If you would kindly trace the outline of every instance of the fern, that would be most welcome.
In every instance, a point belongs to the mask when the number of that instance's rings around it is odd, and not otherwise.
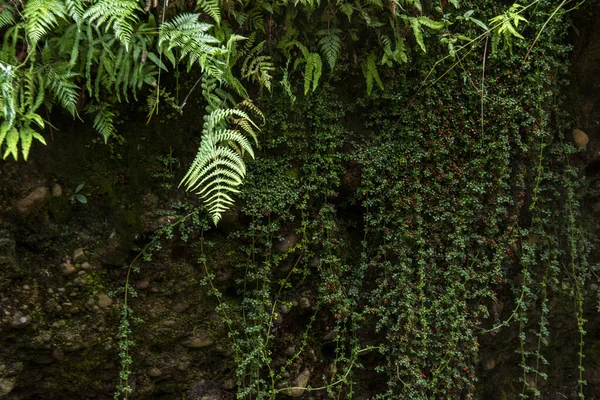
[[[1,29],[7,26],[11,26],[15,24],[16,22],[13,15],[14,9],[9,5],[7,6],[2,6],[4,7],[0,12],[0,29]]]
[[[241,70],[242,76],[244,78],[250,78],[253,82],[257,82],[262,86],[266,87],[270,92],[271,88],[271,83],[272,77],[269,73],[275,69],[270,56],[262,55],[258,55],[264,47],[265,41],[262,41],[249,51],[243,62]]]
[[[254,158],[254,151],[252,145],[247,136],[252,137],[256,143],[256,135],[257,127],[248,114],[239,107],[246,108],[264,118],[258,108],[248,100],[243,101],[238,107],[232,108],[233,98],[225,92],[219,89],[216,78],[205,75],[202,81],[203,95],[208,102],[200,147],[196,157],[180,184],[185,186],[188,191],[194,191],[203,199],[215,225],[220,220],[221,214],[229,208],[234,202],[232,195],[239,192],[238,188],[242,183],[246,173],[245,163],[243,159],[245,153]]]
[[[137,1],[133,0],[99,0],[94,4],[84,13],[83,18],[89,21],[99,27],[105,24],[105,30],[112,29],[116,38],[124,45],[128,52],[135,25],[139,19],[136,13],[143,11]]]
[[[376,55],[372,52],[367,58],[366,62],[362,65],[363,73],[366,79],[367,89],[367,93],[370,94],[373,88],[373,81],[375,81],[382,90],[384,88],[383,84],[377,70],[376,61]]]
[[[26,2],[23,13],[26,23],[26,27],[27,35],[34,44],[41,40],[45,35],[58,25],[58,20],[66,17],[66,9],[63,1],[59,0],[30,0]]]
[[[341,30],[336,28],[330,28],[332,29],[322,30],[317,33],[318,36],[322,36],[319,42],[320,49],[329,65],[332,71],[338,58],[341,51],[341,47],[342,43],[340,36]]]
[[[227,118],[235,116],[246,121],[251,121],[248,115],[240,110],[232,109],[219,109],[212,112],[206,117],[201,144],[197,155],[189,170],[182,181],[188,191],[195,191],[205,202],[207,208],[215,224],[220,220],[221,214],[233,204],[232,194],[240,192],[237,187],[242,184],[246,171],[241,152],[233,149],[228,144],[232,143],[254,158],[252,146],[243,134],[239,130],[222,128],[221,126],[227,123]]]
[[[93,126],[96,131],[101,134],[103,138],[105,143],[107,143],[109,138],[116,135],[116,130],[114,125],[114,121],[115,115],[108,103],[103,102],[99,104],[93,104],[86,107],[86,114],[95,114]]]
[[[221,21],[221,17],[220,0],[197,0],[197,8],[202,10],[213,18],[217,25],[219,25]]]
[[[46,142],[42,135],[32,129],[29,125],[26,125],[21,128],[19,132],[19,136],[21,143],[21,148],[23,157],[25,161],[27,161],[31,146],[32,142],[34,138],[45,145],[46,145]],[[16,158],[13,152],[13,156]]]
[[[17,144],[18,146],[19,135],[18,130],[14,127],[7,129],[1,129],[4,133],[0,132],[0,145],[4,139],[5,136],[6,140],[6,150],[2,158],[5,159],[11,154],[16,161],[18,158],[18,149]]]
[[[294,64],[295,69],[299,64],[303,62],[305,63],[304,80],[304,92],[306,96],[310,90],[312,84],[312,91],[315,91],[318,86],[318,82],[322,73],[322,61],[318,53],[312,53],[301,43],[297,41],[293,41],[290,45],[295,45],[301,50],[303,57],[296,60]]]
[[[188,57],[188,70],[197,62],[203,71],[207,69],[212,69],[209,65],[209,56],[215,56],[223,52],[222,48],[213,46],[220,43],[220,41],[206,32],[212,28],[212,24],[202,23],[198,22],[199,14],[191,14],[185,13],[175,17],[172,21],[166,22],[161,25],[159,31],[159,38],[158,45],[164,53],[171,52],[173,48],[178,48],[180,53],[180,60]]]
[[[78,91],[79,87],[73,82],[73,78],[79,75],[71,71],[71,66],[66,62],[59,62],[48,65],[43,69],[46,77],[46,86],[60,104],[74,116],[75,114],[75,109],[78,99]]]

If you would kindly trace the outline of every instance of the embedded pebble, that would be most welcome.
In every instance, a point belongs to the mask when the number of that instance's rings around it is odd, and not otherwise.
[[[311,303],[309,299],[305,297],[304,297],[299,300],[299,305],[303,308],[309,308],[311,307]]]
[[[586,146],[589,142],[589,138],[587,134],[583,131],[579,129],[574,129],[573,132],[573,140],[576,148],[580,149]]]
[[[183,345],[190,348],[197,348],[206,347],[211,345],[214,343],[213,340],[208,337],[192,337],[182,342]]]
[[[160,369],[156,367],[152,367],[148,372],[148,375],[152,377],[158,377],[162,375],[162,373]]]
[[[137,282],[136,281],[135,288],[139,290],[144,290],[148,288],[150,284],[149,281],[150,280],[145,279]]]
[[[52,188],[52,196],[55,197],[61,197],[63,193],[62,187],[57,183],[55,183]]]
[[[70,263],[62,263],[60,267],[61,269],[62,274],[67,276],[73,274],[76,270],[75,266],[74,266]]]
[[[26,197],[18,201],[16,205],[18,212],[22,215],[27,215],[41,208],[44,204],[49,196],[50,192],[48,188],[44,187],[39,187],[34,190]]]
[[[23,314],[22,314],[18,312],[13,315],[10,323],[11,327],[16,328],[23,328],[27,326],[31,323],[32,319],[31,316]]]
[[[315,268],[320,266],[322,261],[321,262],[321,258],[317,256],[313,256],[309,261],[308,266],[311,268]]]
[[[236,384],[234,380],[232,379],[226,379],[221,387],[226,390],[231,390],[235,388]]]
[[[288,394],[294,397],[299,397],[303,395],[306,390],[310,377],[310,370],[304,369],[298,376],[294,381],[293,388],[289,390]]]
[[[72,258],[75,263],[84,263],[82,262],[86,261],[86,256],[84,250],[81,248],[77,248],[79,249],[74,250],[73,254],[73,258]]]
[[[183,371],[187,370],[189,368],[190,362],[188,361],[180,361],[179,363],[178,361],[177,368],[178,370]]]
[[[113,300],[107,295],[103,293],[102,293],[98,295],[98,298],[97,305],[102,308],[107,308],[111,306],[113,302]]]

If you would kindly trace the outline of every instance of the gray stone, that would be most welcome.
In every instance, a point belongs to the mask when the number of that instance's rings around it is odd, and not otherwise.
[[[289,395],[293,397],[298,397],[302,396],[305,392],[310,378],[310,370],[306,369],[300,373],[294,381],[292,386],[287,393]]]
[[[580,149],[586,146],[589,142],[589,138],[587,134],[583,131],[579,129],[574,129],[573,132],[573,140],[576,148]]]
[[[73,255],[73,261],[76,263],[83,263],[85,260],[86,262],[86,256],[84,250],[81,248],[77,248],[79,249],[74,250]]]
[[[62,350],[58,349],[54,349],[52,353],[52,356],[58,361],[63,361],[65,358],[64,352]]]
[[[113,300],[107,295],[103,293],[101,294],[99,294],[98,297],[97,305],[102,308],[107,308],[111,306],[113,302]]]
[[[286,253],[297,244],[300,242],[301,238],[297,235],[294,233],[292,233],[285,236],[284,239],[277,243],[274,247],[274,251],[280,254],[282,254]]]
[[[27,326],[31,323],[32,319],[31,316],[27,315],[18,312],[13,315],[11,320],[10,323],[11,327],[19,329]]]
[[[174,306],[173,307],[173,311],[178,312],[178,313],[186,311],[189,307],[189,304],[181,302],[182,303],[178,303]]]
[[[86,261],[81,264],[81,268],[84,270],[91,270],[93,268],[91,264],[90,263]]]
[[[483,361],[483,366],[485,370],[490,370],[494,369],[495,365],[495,360],[492,358],[488,358]]]
[[[13,390],[16,384],[16,379],[14,378],[0,378],[0,397],[6,396],[8,394]]]
[[[76,272],[76,270],[75,266],[70,263],[62,263],[60,267],[61,271],[62,274],[66,276],[70,275]]]
[[[322,338],[322,340],[326,341],[330,341],[334,340],[337,336],[337,332],[334,330],[330,330],[329,332],[325,334]]]
[[[86,284],[86,279],[82,277],[78,277],[73,280],[73,284],[77,286],[81,286]]]
[[[300,299],[299,302],[300,307],[304,308],[306,309],[311,308],[311,303],[309,299],[305,297],[304,297]]]
[[[294,346],[289,346],[284,349],[284,354],[290,357],[294,355],[296,352],[296,350]]]
[[[308,265],[311,268],[316,268],[320,266],[322,262],[321,258],[317,256],[314,256],[309,260]]]
[[[214,342],[211,338],[206,335],[201,335],[203,336],[198,336],[192,337],[182,342],[183,345],[190,348],[200,348],[204,347],[211,346]]]
[[[18,211],[21,215],[25,216],[31,213],[40,209],[44,204],[48,198],[50,194],[49,188],[41,186],[35,189],[28,195],[24,198],[18,201],[16,205]]]
[[[61,197],[63,193],[62,187],[57,183],[55,183],[52,187],[52,196],[55,197]]]
[[[148,288],[150,284],[149,281],[150,280],[145,279],[137,282],[136,281],[135,288],[139,290],[144,290]]]
[[[221,387],[226,390],[231,390],[235,388],[236,384],[234,380],[232,379],[226,379]]]
[[[186,360],[187,361],[181,361],[177,363],[177,369],[180,371],[185,371],[189,368],[190,364],[190,362]]]
[[[152,367],[148,372],[148,375],[152,377],[158,377],[162,375],[162,373],[160,369],[156,367]]]

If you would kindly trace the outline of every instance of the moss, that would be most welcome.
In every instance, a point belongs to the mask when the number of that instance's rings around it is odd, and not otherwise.
[[[102,389],[103,386],[100,377],[99,372],[107,361],[106,352],[99,345],[85,350],[83,354],[71,354],[61,366],[60,373],[63,380],[61,384],[65,386],[69,385],[72,389],[86,387],[96,389]]]
[[[585,356],[585,359],[586,363],[599,364],[600,364],[600,341],[596,341],[591,347],[584,352]]]

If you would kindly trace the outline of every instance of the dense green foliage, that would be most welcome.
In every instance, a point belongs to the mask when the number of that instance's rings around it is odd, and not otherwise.
[[[517,370],[506,373],[508,398],[541,398],[548,376],[549,317],[563,308],[570,308],[577,341],[573,343],[574,369],[578,369],[577,392],[583,397],[584,305],[591,299],[586,287],[596,269],[588,259],[592,246],[591,232],[581,221],[579,202],[585,186],[570,158],[576,149],[561,139],[570,122],[560,107],[569,47],[565,45],[566,3],[538,0],[509,5],[492,0],[329,2],[199,1],[196,11],[177,1],[156,8],[133,1],[31,0],[21,7],[3,6],[0,18],[5,40],[0,55],[3,98],[0,144],[5,141],[5,157],[28,154],[32,138],[44,139],[31,125],[45,126],[39,108],[57,103],[76,116],[82,107],[95,116],[94,124],[107,141],[114,133],[113,110],[117,102],[148,94],[149,114],[156,113],[159,101],[171,95],[160,85],[160,74],[183,63],[190,70],[199,68],[206,107],[200,150],[182,183],[204,197],[204,208],[187,211],[177,227],[200,247],[199,262],[206,270],[206,284],[219,300],[219,310],[231,333],[239,399],[274,398],[293,389],[293,376],[311,364],[311,390],[325,391],[333,398],[373,395],[378,399],[486,398],[490,393],[478,385],[479,347],[491,337],[513,331]],[[241,302],[218,291],[207,252],[213,228],[205,221],[217,222],[234,201],[237,194],[239,211],[249,223],[236,225],[232,237],[245,244],[233,257],[237,262]],[[126,302],[120,338],[124,350],[124,369],[118,395],[128,392],[131,311]],[[311,352],[319,351],[318,336],[330,331],[331,352],[311,360]],[[297,308],[306,326],[280,321],[280,311]],[[256,120],[264,115],[265,124],[259,136]],[[277,328],[282,322],[291,334],[283,336]],[[293,245],[281,251],[283,235]],[[279,355],[289,346],[295,350],[284,358]],[[248,98],[255,93],[261,112]],[[262,155],[251,161],[254,156],[259,142]],[[89,97],[89,105],[81,101],[84,91]],[[169,227],[158,234],[173,234]]]

